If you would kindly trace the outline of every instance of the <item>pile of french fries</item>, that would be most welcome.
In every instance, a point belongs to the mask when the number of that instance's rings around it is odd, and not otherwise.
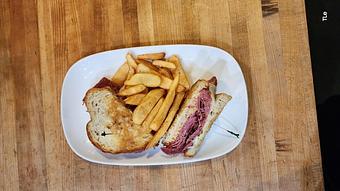
[[[126,61],[117,71],[112,78],[113,82],[121,87],[117,95],[124,98],[125,104],[136,106],[136,107],[133,111],[133,123],[140,125],[144,128],[155,132],[153,138],[146,147],[146,149],[154,147],[169,128],[179,109],[186,92],[190,87],[190,83],[185,73],[178,57],[174,55],[166,59],[164,51],[159,53],[154,53],[138,55],[135,57],[129,53],[126,56]]]

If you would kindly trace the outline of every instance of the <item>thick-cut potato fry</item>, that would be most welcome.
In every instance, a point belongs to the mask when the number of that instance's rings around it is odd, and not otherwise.
[[[141,92],[139,93],[147,94],[149,91],[149,89],[147,88]]]
[[[137,56],[138,59],[155,60],[163,59],[165,57],[165,53],[163,52],[158,52],[160,53],[156,53],[142,54]]]
[[[162,75],[172,80],[173,80],[173,77],[170,71],[166,68],[159,68],[158,72]]]
[[[177,94],[179,92],[183,92],[187,89],[185,87],[179,84],[176,90]]]
[[[136,63],[139,64],[144,64],[144,63],[148,64],[152,64],[152,62],[142,59],[135,59]]]
[[[126,58],[128,64],[135,69],[137,68],[137,64],[133,57],[130,53],[127,53]]]
[[[179,82],[179,75],[180,74],[176,73],[175,77],[172,83],[164,101],[159,111],[153,121],[151,122],[150,127],[153,130],[157,131],[161,125],[165,118],[174,100],[176,94],[176,90]]]
[[[134,105],[139,105],[141,102],[143,98],[146,94],[140,93],[138,94],[137,94],[130,96],[125,99],[124,100],[125,104]]]
[[[119,92],[121,92],[128,87],[125,86],[127,85],[123,85],[119,90]]]
[[[137,69],[137,73],[149,73],[157,75],[161,78],[161,84],[158,86],[164,89],[169,89],[172,82],[173,81],[169,78],[165,76],[154,70],[153,70],[141,63],[142,64],[138,64]]]
[[[174,63],[176,66],[176,70],[173,70],[173,76],[176,71],[179,71],[180,85],[184,86],[187,89],[191,88],[190,87],[190,83],[182,66],[178,57],[174,55],[172,56],[167,60],[170,62]]]
[[[132,66],[128,65],[129,67],[129,69],[126,80],[128,80],[135,74],[135,70]]]
[[[153,108],[157,103],[160,98],[164,95],[165,91],[164,89],[156,89],[152,90],[143,98],[141,102],[136,108],[133,113],[133,122],[136,124],[142,124],[142,123]]]
[[[128,96],[136,94],[143,92],[146,88],[147,87],[141,84],[138,85],[134,86],[133,86],[126,88],[122,88],[121,91],[117,94],[120,96]]]
[[[137,73],[150,73],[158,75],[160,75],[159,71],[158,73],[157,71],[157,67],[156,70],[153,69],[142,63],[140,64],[138,64],[137,69]]]
[[[158,112],[164,100],[164,98],[162,97],[153,108],[144,121],[143,120],[142,127],[145,129],[149,128],[149,126],[152,121]]]
[[[148,149],[153,147],[156,145],[166,132],[170,126],[180,106],[185,94],[185,92],[182,92],[177,94],[175,99],[172,105],[166,118],[162,124],[160,129],[157,132],[152,139],[148,144],[146,147],[146,149]]]
[[[113,82],[118,85],[121,86],[125,83],[124,82],[127,78],[129,71],[129,65],[125,62],[124,64],[120,66],[120,67],[111,79],[112,81]]]
[[[127,85],[133,85],[142,84],[146,86],[147,87],[156,87],[160,85],[161,83],[161,78],[157,75],[149,73],[136,73],[138,74],[134,74],[130,79],[125,81],[124,84]]]
[[[151,63],[156,66],[163,67],[171,69],[176,69],[176,65],[174,63],[166,61],[160,60],[155,60]]]
[[[137,61],[138,65],[141,64],[143,64],[147,67],[153,70],[157,71],[159,69],[157,67],[152,64],[153,63],[146,60],[140,59],[136,59],[136,63]]]
[[[161,79],[161,82],[160,87],[164,89],[169,89],[171,85],[173,80],[171,80],[171,79],[166,77],[162,75],[160,75]]]

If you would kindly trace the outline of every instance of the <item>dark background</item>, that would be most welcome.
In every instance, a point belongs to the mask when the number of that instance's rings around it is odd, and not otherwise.
[[[340,0],[305,0],[306,8],[311,56],[314,82],[314,86],[317,106],[317,110],[321,147],[325,186],[325,190],[340,190],[340,106]],[[327,20],[322,21],[322,17],[325,16],[325,11],[327,15]]]

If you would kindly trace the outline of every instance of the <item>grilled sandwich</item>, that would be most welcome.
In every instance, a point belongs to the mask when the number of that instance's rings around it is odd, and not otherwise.
[[[115,154],[120,153],[136,152],[144,150],[146,145],[151,139],[152,135],[148,129],[134,123],[132,119],[132,113],[116,95],[118,89],[109,79],[102,79],[95,87],[88,90],[83,100],[86,106],[91,119],[87,124],[86,128],[87,134],[90,140],[96,147],[102,151]]]
[[[215,76],[209,80],[198,80],[191,89],[180,110],[169,129],[162,142],[164,146],[161,150],[167,154],[173,154],[184,153],[185,156],[192,157],[197,153],[204,139],[212,125],[227,103],[231,100],[231,96],[224,93],[216,94],[216,90],[217,80]]]

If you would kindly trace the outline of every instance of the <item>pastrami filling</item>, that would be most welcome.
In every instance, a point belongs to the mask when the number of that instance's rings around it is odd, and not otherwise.
[[[211,101],[210,91],[206,88],[201,90],[198,97],[197,106],[197,111],[190,116],[181,129],[178,135],[174,141],[162,148],[162,151],[168,154],[173,154],[185,152],[188,148],[189,147],[193,145],[193,142],[194,138],[201,134],[202,132],[203,127],[209,114],[210,109],[211,105]]]

